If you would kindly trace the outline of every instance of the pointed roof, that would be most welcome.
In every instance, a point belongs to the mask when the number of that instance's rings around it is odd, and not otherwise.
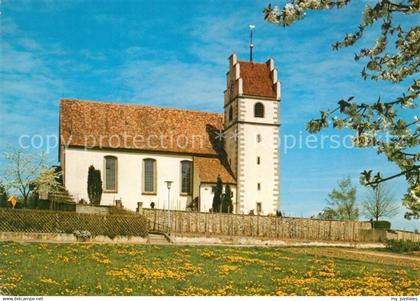
[[[238,61],[240,68],[240,76],[243,81],[243,95],[275,98],[277,97],[277,93],[275,83],[273,83],[272,74],[268,63],[261,63],[242,61]]]

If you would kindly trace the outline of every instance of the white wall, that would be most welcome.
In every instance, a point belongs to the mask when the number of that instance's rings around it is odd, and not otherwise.
[[[263,122],[264,123],[268,123],[272,124],[278,122],[278,110],[279,102],[271,100],[255,99],[241,98],[239,100],[240,112],[239,116],[239,121],[255,122],[259,123]],[[257,103],[262,103],[264,106],[264,118],[254,117],[254,105]]]
[[[278,183],[278,174],[276,174],[278,163],[278,159],[274,155],[274,144],[275,138],[278,132],[277,128],[260,125],[255,125],[245,124],[241,126],[243,135],[243,143],[244,151],[240,152],[242,175],[240,178],[241,184],[244,188],[242,202],[243,200],[243,213],[248,213],[251,209],[256,213],[257,202],[262,203],[262,214],[274,213],[277,209],[278,205],[278,185],[276,187],[276,182]],[[257,142],[257,135],[261,135],[261,142]],[[260,157],[260,165],[257,164],[257,157]],[[260,190],[258,190],[258,183],[260,183]]]
[[[275,124],[279,123],[278,111],[279,107],[279,101],[249,98],[241,98],[239,104],[239,120],[246,122],[238,125],[238,174],[237,178],[238,188],[238,201],[240,205],[236,213],[248,213],[252,209],[256,214],[257,203],[261,203],[262,207],[262,214],[268,214],[273,213],[279,208],[279,127]],[[254,117],[254,106],[258,101],[264,105],[264,118],[258,118]],[[257,135],[260,135],[261,141],[257,142]],[[257,164],[257,157],[260,157],[260,165]],[[258,190],[258,183],[260,183],[260,190]]]
[[[65,149],[64,168],[65,185],[69,192],[78,200],[82,198],[88,201],[87,188],[87,178],[89,165],[92,165],[101,171],[102,179],[104,174],[104,156],[110,155],[118,158],[118,189],[117,193],[103,193],[101,204],[106,205],[112,205],[115,199],[122,199],[123,206],[130,209],[135,210],[137,206],[137,202],[143,202],[143,207],[149,208],[151,201],[155,202],[157,208],[167,208],[168,191],[165,181],[168,180],[174,181],[171,190],[171,209],[177,209],[184,210],[187,202],[187,197],[180,195],[181,160],[192,160],[191,156],[148,153],[139,153],[97,150],[87,150],[75,148]],[[146,158],[152,158],[156,160],[157,180],[157,195],[142,195],[142,160]]]
[[[201,184],[200,187],[200,211],[203,212],[208,212],[210,211],[208,210],[212,208],[212,205],[214,194],[212,191],[212,187],[217,185],[215,184]],[[233,194],[232,201],[233,199],[234,211],[235,213],[235,208],[236,190],[236,186],[234,185],[229,185],[232,191]],[[223,190],[224,191],[226,186],[225,185]]]

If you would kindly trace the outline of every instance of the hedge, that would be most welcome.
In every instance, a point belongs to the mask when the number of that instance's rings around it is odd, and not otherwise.
[[[383,229],[387,230],[391,229],[391,223],[388,221],[372,221],[372,228],[377,229]]]

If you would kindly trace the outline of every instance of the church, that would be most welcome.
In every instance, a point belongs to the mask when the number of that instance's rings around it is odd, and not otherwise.
[[[119,104],[107,102],[66,99],[60,99],[59,136],[59,159],[63,172],[64,186],[75,199],[88,201],[87,184],[88,169],[91,165],[100,170],[103,184],[102,205],[112,205],[118,200],[127,208],[135,210],[140,202],[144,208],[168,209],[177,210],[188,210],[194,206],[198,211],[207,212],[211,210],[217,178],[221,179],[225,187],[229,185],[233,194],[233,212],[240,214],[274,214],[279,208],[280,199],[279,174],[279,133],[280,85],[273,59],[269,59],[264,63],[238,60],[236,53],[229,57],[229,69],[226,76],[226,89],[224,93],[223,114],[218,113],[132,104]]]

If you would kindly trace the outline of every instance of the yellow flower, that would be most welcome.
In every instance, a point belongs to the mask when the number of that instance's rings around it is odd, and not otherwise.
[[[60,284],[56,281],[50,278],[42,277],[40,278],[40,282],[47,284],[57,285]]]
[[[92,260],[93,258],[96,262],[104,264],[110,264],[111,262],[111,260],[109,259],[104,255],[100,253],[95,252],[97,253],[92,254]]]
[[[155,288],[157,289],[153,289],[153,295],[165,295],[165,291],[164,290],[160,288]]]
[[[220,271],[221,276],[222,275],[226,275],[233,271],[239,270],[240,268],[239,266],[227,265],[219,265],[218,267]]]

